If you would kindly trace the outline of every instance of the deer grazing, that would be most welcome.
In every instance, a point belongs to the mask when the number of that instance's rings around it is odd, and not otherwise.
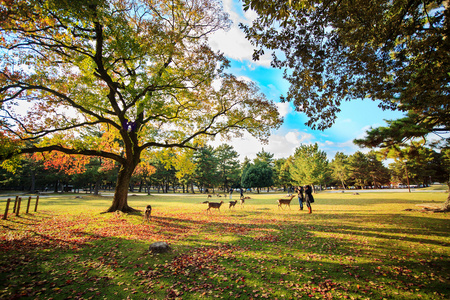
[[[278,204],[278,208],[281,209],[279,208],[283,209],[282,206],[283,205],[288,206],[290,210],[290,205],[291,201],[295,196],[295,194],[293,195],[288,199],[279,199],[277,200]]]
[[[208,208],[206,209],[207,213],[209,210],[209,213],[211,208],[215,208],[219,210],[220,212],[220,206],[222,205],[223,201],[219,202],[221,203],[213,202],[206,201],[202,203],[206,203],[208,204]]]

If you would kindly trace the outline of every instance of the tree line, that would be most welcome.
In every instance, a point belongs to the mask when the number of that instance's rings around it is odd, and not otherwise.
[[[241,162],[238,154],[232,146],[224,144],[217,147],[207,146],[201,147],[197,150],[171,151],[160,151],[147,153],[132,176],[129,187],[130,192],[150,192],[151,190],[162,193],[174,192],[193,193],[209,193],[226,192],[231,188],[244,188],[259,193],[261,189],[271,190],[276,189],[290,193],[290,188],[300,185],[310,185],[321,188],[360,189],[419,185],[426,186],[436,181],[447,182],[450,171],[450,163],[444,153],[437,152],[427,147],[419,147],[415,149],[403,149],[402,153],[391,154],[380,151],[372,151],[365,153],[358,151],[350,155],[339,152],[330,160],[317,144],[298,146],[292,156],[275,159],[273,154],[262,149],[252,161],[247,157]],[[113,190],[118,176],[120,165],[94,157],[87,160],[58,154],[43,159],[38,156],[22,156],[13,165],[3,164],[0,170],[1,189],[14,190],[59,192],[70,191],[82,191],[98,194],[100,189]],[[390,162],[387,167],[382,161],[390,157]]]
[[[124,0],[61,1],[57,0],[15,0],[2,2],[0,28],[0,161],[15,160],[18,155],[35,158],[29,165],[35,165],[36,154],[46,156],[47,165],[52,166],[48,159],[57,151],[62,155],[53,161],[57,164],[62,159],[75,175],[89,165],[98,165],[103,173],[110,171],[117,176],[113,202],[108,211],[133,212],[127,202],[128,188],[139,171],[149,178],[158,172],[153,165],[141,163],[149,160],[147,153],[161,152],[161,162],[168,171],[171,150],[198,149],[210,139],[219,135],[226,138],[241,136],[245,131],[262,141],[266,141],[271,130],[279,127],[282,121],[274,103],[266,98],[255,84],[241,80],[226,72],[231,63],[220,51],[213,51],[207,41],[211,33],[229,28],[231,23],[219,0],[164,0],[158,1]],[[427,159],[441,155],[440,160],[448,159],[449,137],[442,134],[450,131],[449,104],[449,32],[450,1],[374,1],[260,0],[242,0],[244,10],[252,9],[258,16],[251,24],[239,24],[254,48],[253,59],[257,60],[266,52],[272,52],[271,66],[281,69],[290,86],[286,95],[280,96],[280,100],[291,102],[297,110],[308,117],[307,126],[321,130],[332,126],[343,102],[366,98],[379,101],[380,108],[405,112],[405,118],[389,121],[388,126],[371,129],[362,144],[372,148],[386,147],[381,159],[389,156],[400,165],[407,182],[415,180],[412,160],[425,158],[421,165],[433,164]],[[329,184],[326,164],[316,165],[294,155],[292,161],[303,161],[309,172],[302,171],[292,165],[291,176],[317,180],[321,185]],[[253,162],[247,166],[241,166],[241,184],[254,185],[258,177],[268,178],[277,169],[269,164]],[[441,136],[440,154],[418,155],[423,151],[414,144],[408,151],[406,143],[429,138],[430,134]],[[177,180],[187,188],[198,177],[191,175],[189,165],[195,162],[188,154],[174,157],[183,168]],[[360,179],[368,174],[347,171],[350,176],[341,185],[377,185],[379,178]],[[87,132],[101,129],[105,133],[94,137]],[[450,211],[450,193],[445,208]],[[270,185],[270,180],[261,184]]]

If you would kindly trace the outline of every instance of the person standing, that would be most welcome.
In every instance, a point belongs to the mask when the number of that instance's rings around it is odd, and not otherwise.
[[[229,193],[229,199],[232,199],[233,188],[230,188]]]
[[[298,186],[297,191],[298,195],[298,199],[300,207],[299,211],[300,210],[303,210],[303,204],[304,198],[303,194],[304,190],[302,186]]]
[[[307,185],[305,188],[304,193],[305,191],[305,199],[306,205],[308,208],[310,215],[312,212],[311,203],[315,202],[312,194],[312,190],[311,186]]]

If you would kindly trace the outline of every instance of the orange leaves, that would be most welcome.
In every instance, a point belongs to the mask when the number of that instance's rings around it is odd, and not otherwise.
[[[265,235],[261,235],[254,238],[254,240],[259,241],[267,242],[271,243],[273,242],[277,242],[279,241],[279,237],[276,235],[271,234],[267,234]]]
[[[0,235],[0,250],[5,251],[17,250],[24,251],[31,251],[37,249],[53,249],[57,248],[72,249],[76,249],[88,242],[99,238],[98,236],[86,234],[81,228],[85,227],[92,221],[92,217],[83,215],[79,216],[61,215],[50,218],[33,220],[34,219],[24,219],[24,223],[19,226],[12,232],[6,235]]]
[[[134,175],[136,175],[146,177],[150,176],[156,172],[156,168],[148,162],[146,161],[141,161],[139,165],[135,168],[133,176]]]
[[[44,166],[47,168],[52,168],[63,172],[68,175],[79,174],[85,172],[86,170],[85,166],[90,162],[90,157],[79,155],[69,155],[59,152],[52,151],[54,152],[47,153],[40,155],[35,155],[35,157],[44,159]]]

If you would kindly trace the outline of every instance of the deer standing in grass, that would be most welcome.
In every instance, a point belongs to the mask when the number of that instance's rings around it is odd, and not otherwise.
[[[231,209],[233,207],[234,208],[237,202],[237,200],[233,200],[235,201],[229,201],[229,209]]]
[[[240,197],[240,205],[242,209],[244,207],[245,199],[250,199],[250,197]]]
[[[209,210],[209,213],[211,208],[215,208],[219,210],[220,212],[220,206],[222,205],[223,201],[219,202],[221,203],[213,202],[212,202],[207,201],[203,202],[208,204],[208,208],[206,209],[207,213]]]
[[[277,200],[278,204],[278,208],[281,209],[279,208],[283,209],[282,206],[283,205],[288,206],[290,210],[290,204],[292,200],[295,196],[295,194],[293,195],[288,199],[279,199]]]

